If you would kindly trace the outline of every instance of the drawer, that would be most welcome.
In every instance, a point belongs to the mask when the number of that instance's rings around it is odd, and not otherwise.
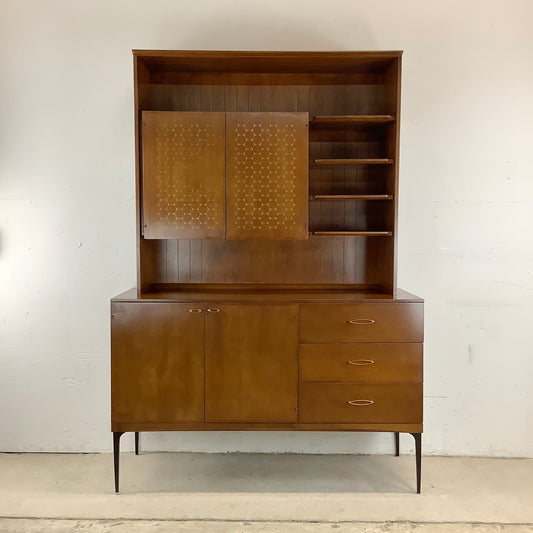
[[[331,343],[327,344],[301,344],[299,358],[299,378],[301,382],[397,383],[421,383],[423,379],[423,345],[419,343]]]
[[[300,309],[300,342],[423,342],[423,303],[358,303],[356,304],[301,304]]]
[[[300,383],[300,400],[299,423],[422,423],[422,384],[381,384],[375,385],[359,384]]]

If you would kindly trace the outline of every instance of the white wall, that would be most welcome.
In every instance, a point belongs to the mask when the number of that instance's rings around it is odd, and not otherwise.
[[[399,285],[426,298],[425,453],[533,457],[533,157],[533,3],[529,0],[409,0],[296,0],[198,0],[191,2],[172,0],[106,0],[78,1],[0,0],[0,451],[109,451],[109,298],[135,284],[132,48],[288,50],[404,50],[399,263]],[[392,435],[257,433],[148,434],[142,444],[153,449],[224,450],[391,453]],[[413,439],[404,438],[406,451]]]

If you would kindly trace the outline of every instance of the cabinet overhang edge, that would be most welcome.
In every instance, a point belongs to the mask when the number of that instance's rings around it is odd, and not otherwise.
[[[356,424],[322,423],[246,423],[224,422],[203,422],[191,423],[185,422],[181,423],[173,422],[112,422],[110,429],[114,432],[173,431],[337,431],[398,432],[423,433],[423,424],[411,423],[404,424],[400,423],[360,423]]]

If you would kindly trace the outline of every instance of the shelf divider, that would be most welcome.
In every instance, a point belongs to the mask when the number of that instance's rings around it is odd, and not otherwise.
[[[313,163],[320,165],[387,165],[395,163],[393,159],[383,158],[374,158],[356,159],[334,158],[329,158],[327,159],[315,159]]]
[[[362,194],[358,195],[336,194],[328,195],[320,194],[315,195],[311,195],[310,198],[312,200],[324,200],[328,201],[345,200],[392,200],[394,195],[382,194]]]
[[[388,231],[338,231],[312,231],[311,234],[318,236],[377,236],[388,237],[392,236],[392,232]]]
[[[321,115],[313,117],[310,121],[310,125],[326,125],[324,126],[333,125],[331,126],[340,125],[370,125],[389,124],[394,122],[396,118],[392,115],[386,114],[384,115]]]

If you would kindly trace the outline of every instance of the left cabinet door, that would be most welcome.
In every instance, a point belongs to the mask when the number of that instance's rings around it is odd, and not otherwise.
[[[225,232],[225,114],[221,112],[193,112],[143,111],[142,117],[142,233],[146,239],[183,239],[224,238]]]
[[[111,386],[112,422],[194,422],[203,421],[204,415],[204,305],[155,302],[113,302],[111,306]]]

